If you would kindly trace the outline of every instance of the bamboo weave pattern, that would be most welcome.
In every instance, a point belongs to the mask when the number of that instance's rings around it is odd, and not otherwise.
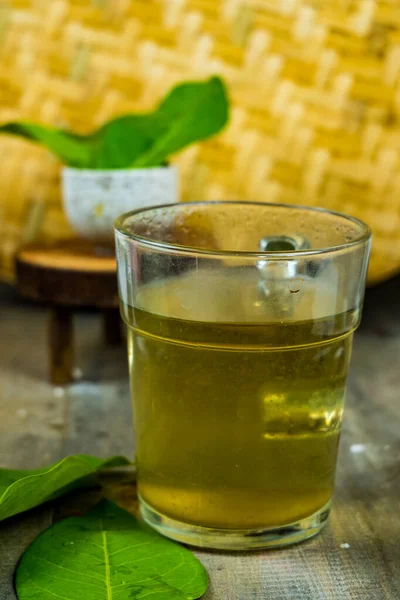
[[[176,159],[181,169],[183,199],[245,199],[318,205],[346,212],[367,221],[374,230],[374,242],[369,281],[379,281],[400,269],[400,174],[399,170],[400,130],[400,3],[396,0],[16,0],[0,4],[0,122],[23,118],[88,132],[114,115],[151,108],[171,85],[184,79],[203,78],[218,72],[228,81],[233,107],[231,125],[220,137],[188,149]],[[40,236],[51,240],[71,235],[62,211],[59,194],[59,164],[44,149],[4,136],[0,140],[0,277],[13,279],[13,255],[20,244]]]

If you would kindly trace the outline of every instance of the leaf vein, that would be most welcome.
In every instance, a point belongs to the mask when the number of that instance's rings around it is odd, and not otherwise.
[[[71,599],[64,596],[62,596],[40,585],[35,581],[31,578],[31,583],[37,588],[52,595],[57,598],[59,598],[62,600],[69,600]]]
[[[105,570],[105,578],[107,593],[107,600],[112,600],[112,589],[111,584],[110,565],[108,551],[107,534],[103,526],[103,521],[101,521],[102,536],[104,552]]]
[[[132,548],[137,548],[142,547],[146,545],[152,544],[153,543],[149,541],[138,544],[133,544],[115,551],[113,553],[109,554],[109,558],[113,557],[119,553],[126,551]]]
[[[73,570],[56,563],[53,562],[43,557],[37,556],[36,560],[44,562],[58,569],[67,571],[75,575],[77,574],[79,575],[83,575],[77,571],[73,571]],[[92,575],[88,575],[86,572],[84,575],[86,578],[90,578],[94,579],[102,584],[103,584],[103,580],[99,578]],[[93,584],[91,585],[95,585],[97,584]],[[100,586],[103,587],[103,585]]]
[[[119,567],[121,567],[127,565],[136,564],[140,562],[153,560],[156,558],[163,557],[167,556],[165,551],[161,552],[163,553],[155,554],[137,559],[130,560],[120,564],[114,566]]]

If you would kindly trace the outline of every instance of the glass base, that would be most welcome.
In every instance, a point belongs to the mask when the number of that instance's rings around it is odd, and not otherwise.
[[[297,522],[282,526],[256,529],[252,530],[239,530],[210,528],[184,523],[168,517],[155,510],[140,498],[140,514],[145,522],[164,536],[182,543],[202,548],[233,551],[256,550],[271,548],[277,548],[301,542],[318,534],[327,522],[329,517],[331,501],[314,514]]]

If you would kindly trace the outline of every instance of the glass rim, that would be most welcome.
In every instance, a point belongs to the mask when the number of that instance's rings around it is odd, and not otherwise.
[[[366,223],[359,219],[341,212],[319,207],[281,203],[246,201],[223,200],[219,201],[200,201],[180,202],[139,208],[122,214],[114,221],[114,228],[116,233],[143,245],[161,250],[177,253],[211,256],[256,258],[264,258],[282,260],[336,252],[364,244],[371,240],[372,232],[370,228]],[[296,209],[311,212],[328,214],[351,222],[360,228],[360,235],[348,242],[314,249],[292,250],[246,251],[209,249],[157,240],[153,240],[148,237],[128,231],[124,224],[126,220],[152,211],[170,209],[187,206],[188,205],[204,206],[217,205],[248,205],[262,207],[277,207],[285,210]]]

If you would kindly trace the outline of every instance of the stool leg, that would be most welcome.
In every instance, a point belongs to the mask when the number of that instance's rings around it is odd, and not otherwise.
[[[73,329],[72,314],[70,308],[60,307],[52,307],[50,318],[50,376],[52,384],[63,385],[73,381],[73,376],[72,372],[73,366]]]
[[[107,345],[119,345],[122,341],[121,319],[119,309],[105,309],[102,311],[103,317],[104,335],[105,341]]]

